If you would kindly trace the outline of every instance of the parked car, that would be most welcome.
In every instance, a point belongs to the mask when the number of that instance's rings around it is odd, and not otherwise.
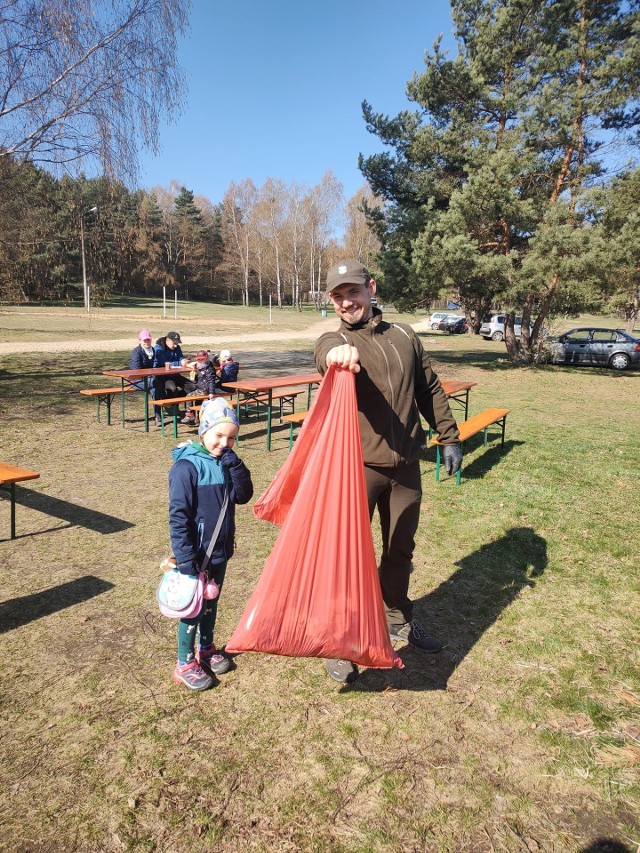
[[[439,311],[431,314],[428,322],[433,330],[437,330],[441,320],[446,319],[452,317],[456,319],[460,319],[460,315],[453,314],[450,312],[443,311]]]
[[[504,334],[505,314],[497,314],[483,320],[479,332],[482,337],[488,340],[501,341],[504,339]],[[521,333],[522,317],[516,317],[514,327],[515,336],[519,337]]]
[[[617,370],[623,370],[631,365],[640,366],[640,338],[619,330],[589,327],[573,329],[547,342],[553,363],[570,364],[582,364],[608,366]]]
[[[449,317],[449,318],[442,319],[438,325],[438,329],[446,332],[450,334],[460,334],[468,331],[468,325],[465,317],[456,317],[458,318]]]

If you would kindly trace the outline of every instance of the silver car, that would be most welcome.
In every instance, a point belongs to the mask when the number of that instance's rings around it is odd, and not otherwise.
[[[481,326],[478,333],[487,340],[500,341],[504,340],[505,322],[505,315],[499,314],[482,320]],[[516,317],[514,324],[514,333],[516,337],[521,337],[521,331],[522,317]]]
[[[551,360],[555,363],[594,365],[608,366],[617,370],[623,370],[631,365],[640,366],[640,339],[622,331],[603,328],[577,328],[569,331],[550,341]]]

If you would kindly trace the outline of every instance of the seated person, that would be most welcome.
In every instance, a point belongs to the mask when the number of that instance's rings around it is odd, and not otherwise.
[[[181,339],[178,332],[172,331],[165,336],[158,339],[154,348],[154,367],[163,367],[167,365],[178,367],[187,365],[187,360],[184,356],[181,347]],[[173,373],[167,372],[167,376],[155,376],[155,399],[166,399],[185,395],[186,377],[177,371]],[[161,423],[160,410],[156,407],[155,421],[158,427]]]
[[[144,329],[140,331],[138,338],[139,343],[132,351],[130,357],[129,369],[134,370],[145,369],[149,369],[153,367],[154,355],[154,348],[152,344],[152,337],[150,331]],[[144,380],[140,379],[133,382],[132,385],[140,390],[144,390]],[[147,380],[149,389],[153,397],[153,376]]]
[[[185,386],[186,394],[208,394],[209,399],[213,399],[217,382],[217,377],[215,369],[211,362],[209,353],[205,350],[201,350],[196,353],[194,360],[187,364],[193,369]],[[182,423],[190,424],[195,424],[197,420],[195,413],[190,412],[183,418]]]
[[[220,381],[220,385],[224,385],[227,382],[237,381],[239,369],[239,364],[233,360],[231,353],[227,348],[220,351],[219,357],[220,371],[219,369]]]

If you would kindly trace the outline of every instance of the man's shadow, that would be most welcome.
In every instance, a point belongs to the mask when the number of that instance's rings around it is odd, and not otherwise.
[[[502,538],[482,546],[457,563],[459,567],[448,579],[430,593],[414,602],[414,615],[429,633],[436,635],[445,645],[439,654],[428,654],[405,644],[397,650],[406,667],[402,670],[365,670],[353,685],[345,689],[378,691],[392,685],[398,689],[419,690],[446,689],[449,678],[482,636],[526,587],[534,587],[536,578],[543,573],[547,565],[547,541],[528,527],[511,528]]]

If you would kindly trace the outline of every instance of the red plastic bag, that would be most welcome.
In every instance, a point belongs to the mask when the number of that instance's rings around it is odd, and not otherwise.
[[[239,623],[226,647],[227,652],[256,651],[290,656],[344,659],[369,667],[384,668],[404,666],[391,646],[380,588],[370,524],[356,401],[354,376],[348,370],[328,370],[314,404],[289,457],[254,508],[255,516],[281,524],[281,531]]]

